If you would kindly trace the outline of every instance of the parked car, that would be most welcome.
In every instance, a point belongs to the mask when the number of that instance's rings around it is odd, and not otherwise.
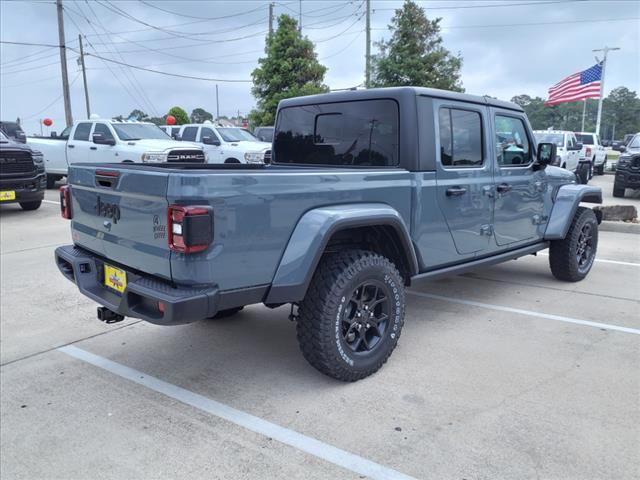
[[[20,143],[26,143],[26,136],[23,130],[20,125],[16,122],[0,121],[0,131],[4,132],[7,137],[15,142]]]
[[[423,281],[487,266],[547,249],[552,275],[563,281],[582,281],[593,266],[598,242],[598,216],[579,202],[602,202],[600,188],[575,184],[574,174],[550,165],[556,157],[556,143],[536,143],[525,114],[519,105],[490,98],[426,88],[403,87],[339,92],[282,100],[278,106],[272,165],[112,164],[71,166],[68,186],[63,187],[63,216],[70,219],[74,244],[57,248],[54,255],[61,273],[100,305],[99,318],[113,323],[128,316],[168,325],[235,313],[246,305],[264,302],[269,308],[291,303],[291,318],[297,321],[297,336],[304,356],[316,369],[339,380],[354,381],[371,375],[384,364],[398,343],[404,321],[406,287]],[[109,185],[96,185],[96,178],[111,178]]]
[[[612,141],[611,144],[611,148],[616,151],[621,152],[625,145],[623,141],[619,140],[617,141]]]
[[[600,141],[599,135],[589,132],[575,132],[578,142],[583,144],[582,155],[585,159],[590,159],[592,172],[599,175],[603,175],[605,168],[607,159],[606,150]]]
[[[209,156],[209,163],[268,163],[270,154],[271,144],[261,141],[245,129],[237,127],[228,127],[217,125],[208,121],[202,124],[190,124],[182,125],[180,131],[180,137],[182,141],[200,142]]]
[[[275,127],[271,126],[263,126],[255,128],[253,134],[261,141],[269,143],[272,143],[274,134]]]
[[[162,125],[158,127],[164,131],[167,135],[175,140],[180,140],[180,126],[176,125]]]
[[[634,134],[625,134],[622,141],[622,145],[627,146],[634,137]]]
[[[133,162],[155,163],[162,162],[205,162],[206,156],[201,146],[196,144],[179,142],[172,139],[153,123],[121,121],[93,118],[89,120],[76,122],[73,127],[64,130],[61,135],[52,138],[28,137],[28,143],[41,150],[44,154],[48,188],[53,188],[56,181],[67,175],[69,165],[76,163]]]
[[[27,145],[13,141],[0,130],[0,203],[19,203],[23,210],[35,210],[40,207],[43,199],[46,182],[43,157],[41,153],[32,149]]]
[[[622,147],[623,149],[617,163],[616,168],[613,190],[613,197],[624,197],[625,193],[625,189],[640,189],[640,132],[635,134],[629,142],[626,147]]]
[[[553,163],[555,165],[575,173],[580,183],[587,184],[590,177],[591,166],[585,161],[583,153],[583,146],[577,139],[574,133],[569,131],[553,130],[536,130],[534,132],[537,143],[554,143],[557,147],[557,151],[556,158]]]

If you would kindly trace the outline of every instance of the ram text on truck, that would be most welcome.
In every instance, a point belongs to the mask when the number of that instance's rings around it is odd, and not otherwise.
[[[339,380],[354,381],[376,372],[385,362],[398,342],[404,321],[406,288],[419,282],[524,256],[548,248],[551,273],[562,281],[579,281],[589,274],[598,244],[598,219],[593,210],[579,206],[579,202],[601,202],[600,188],[576,184],[575,174],[549,165],[555,158],[556,144],[536,144],[528,121],[520,106],[494,99],[431,89],[405,87],[331,93],[281,101],[277,112],[272,165],[125,165],[119,164],[75,165],[70,169],[69,186],[62,190],[63,216],[70,219],[73,244],[57,248],[54,256],[61,273],[99,304],[99,317],[110,322],[129,316],[160,324],[178,324],[236,312],[245,305],[263,303],[271,308],[290,303],[303,356],[320,371]]]

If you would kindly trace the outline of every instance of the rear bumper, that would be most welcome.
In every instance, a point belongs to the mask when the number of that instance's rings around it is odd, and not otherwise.
[[[29,202],[44,200],[44,193],[46,186],[46,176],[44,173],[28,178],[0,178],[0,191],[15,191],[15,200],[7,201],[2,201],[1,203],[6,203]]]
[[[148,276],[144,276],[124,269],[127,273],[127,285],[124,293],[120,294],[106,287],[103,282],[103,260],[90,252],[72,245],[58,247],[55,251],[55,259],[60,272],[68,279],[77,285],[81,293],[111,310],[127,317],[139,318],[155,324],[166,325],[184,324],[210,317],[217,312],[219,301],[219,293],[217,288],[205,288],[175,287],[169,282]],[[163,312],[158,306],[159,301],[164,304]]]

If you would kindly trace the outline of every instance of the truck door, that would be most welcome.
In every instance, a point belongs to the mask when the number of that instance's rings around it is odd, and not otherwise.
[[[523,114],[492,108],[494,127],[495,188],[494,232],[497,245],[502,246],[514,243],[537,240],[540,227],[546,220],[543,216],[543,196],[548,186],[544,169],[534,170],[534,144]]]
[[[458,253],[464,255],[479,252],[488,248],[493,216],[493,163],[489,156],[488,142],[483,140],[483,135],[488,131],[486,107],[454,102],[433,102],[437,111],[436,120],[438,124],[435,129],[439,134],[438,157],[436,163],[437,200],[446,222]]]
[[[93,163],[108,162],[116,162],[121,160],[117,156],[117,149],[116,145],[96,144],[92,141],[90,146],[89,161]],[[115,136],[107,124],[101,123],[96,123],[93,131],[91,134],[91,141],[94,134],[101,134],[106,139],[115,141]]]
[[[92,127],[92,122],[82,122],[77,124],[73,133],[72,138],[69,139],[67,143],[67,159],[69,164],[85,162],[89,161],[90,146],[93,145],[90,141],[90,134]]]
[[[214,130],[208,127],[202,127],[201,129],[199,141],[203,143],[203,147],[207,153],[209,159],[209,163],[221,163],[225,160],[222,158],[222,148],[220,143],[220,139]],[[208,137],[212,140],[218,142],[218,145],[208,144],[204,144],[204,137]]]

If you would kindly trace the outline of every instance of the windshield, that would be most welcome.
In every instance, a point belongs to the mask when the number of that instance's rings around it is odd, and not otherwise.
[[[243,129],[239,128],[217,128],[218,133],[222,136],[223,140],[227,142],[231,142],[248,141],[255,142],[259,141],[256,137],[249,132]]]
[[[2,122],[0,125],[0,129],[3,130],[6,135],[12,137],[16,137],[23,132],[19,124],[18,124],[14,122]]]
[[[125,124],[113,123],[112,125],[119,139],[125,141],[147,139],[157,139],[166,140],[170,138],[165,132],[155,125],[135,123]]]
[[[593,135],[589,134],[582,134],[576,133],[575,135],[579,143],[581,143],[584,145],[593,145]]]
[[[629,141],[628,148],[632,148],[634,149],[636,148],[640,148],[640,135],[638,134],[636,134],[630,142]]]
[[[559,147],[563,147],[564,139],[564,135],[562,134],[534,133],[537,143],[555,143]]]

